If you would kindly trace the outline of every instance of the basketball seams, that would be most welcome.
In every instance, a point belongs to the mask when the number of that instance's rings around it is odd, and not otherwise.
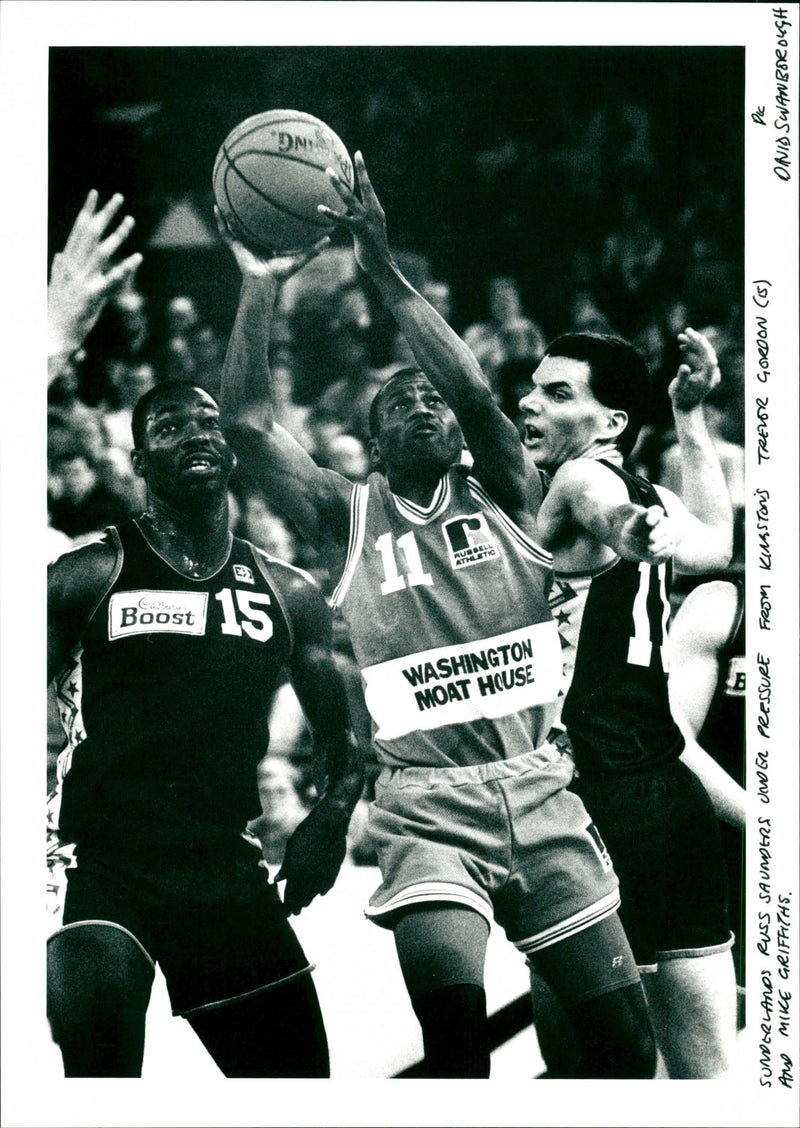
[[[355,182],[354,170],[346,147],[331,128],[312,115],[292,110],[276,110],[253,116],[243,121],[229,133],[217,153],[212,172],[213,189],[220,211],[254,248],[269,248],[270,253],[292,253],[308,246],[332,228],[331,222],[317,213],[318,202],[336,206],[334,192],[325,175],[326,168],[333,166],[352,189]]]
[[[246,226],[240,218],[237,209],[235,208],[227,187],[227,175],[229,171],[235,173],[247,186],[253,193],[276,210],[304,224],[329,230],[331,225],[321,218],[311,217],[295,211],[279,201],[275,200],[251,181],[233,162],[229,160],[224,181],[225,192],[229,207],[238,220]],[[308,166],[320,171],[318,166],[310,165]]]

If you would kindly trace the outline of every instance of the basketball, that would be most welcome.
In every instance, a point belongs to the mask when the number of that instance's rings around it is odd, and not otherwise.
[[[342,141],[326,124],[312,115],[292,110],[271,110],[245,119],[229,133],[218,152],[213,169],[213,190],[216,204],[234,236],[257,252],[273,254],[289,253],[306,249],[333,228],[317,211],[318,203],[341,210],[342,202],[325,175],[325,169],[331,166],[352,189],[354,182],[352,161]]]

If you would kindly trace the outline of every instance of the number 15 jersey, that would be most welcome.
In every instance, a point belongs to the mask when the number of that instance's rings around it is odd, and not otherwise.
[[[117,552],[117,566],[57,687],[60,710],[68,742],[59,759],[60,804],[59,825],[64,840],[127,851],[142,843],[201,849],[213,842],[235,840],[259,810],[256,766],[267,750],[269,711],[276,682],[293,646],[291,625],[272,575],[290,567],[267,557],[248,543],[233,537],[228,558],[213,576],[197,581],[178,572],[152,548],[134,520],[108,530],[106,536]]]
[[[551,726],[561,682],[561,647],[547,601],[553,561],[491,499],[479,482],[457,467],[442,478],[428,508],[394,495],[384,475],[375,473],[352,493],[349,548],[343,573],[330,602],[343,613],[364,682],[365,699],[373,721],[374,743],[379,760],[391,766],[465,766],[517,757],[544,742]]]

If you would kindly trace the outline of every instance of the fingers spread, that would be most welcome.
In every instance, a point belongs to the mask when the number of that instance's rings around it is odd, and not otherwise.
[[[112,234],[100,245],[99,250],[100,254],[106,259],[110,259],[130,233],[135,224],[133,217],[126,216]]]

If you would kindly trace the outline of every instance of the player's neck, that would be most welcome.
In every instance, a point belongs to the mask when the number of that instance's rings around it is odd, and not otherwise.
[[[389,486],[393,493],[418,506],[425,508],[430,504],[444,474],[441,466],[431,467],[419,466],[412,471],[407,468],[401,470],[395,469],[386,471],[386,475]]]
[[[195,579],[202,579],[214,574],[227,558],[230,546],[227,497],[220,498],[217,504],[192,510],[178,510],[162,499],[151,495],[148,499],[146,509],[138,521],[139,527],[152,548],[176,570]]]

